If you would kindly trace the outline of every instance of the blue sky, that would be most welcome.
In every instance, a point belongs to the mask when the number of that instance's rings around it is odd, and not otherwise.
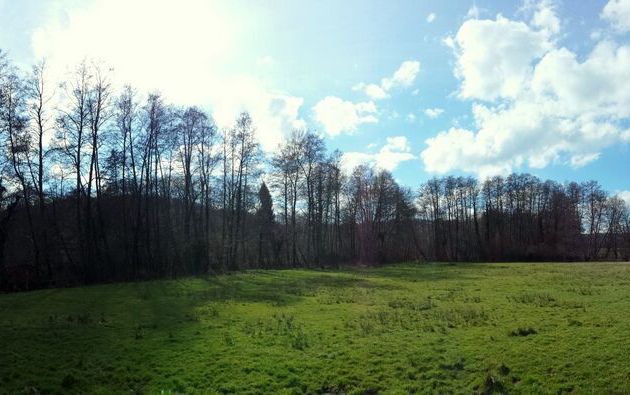
[[[238,111],[250,110],[258,126],[258,135],[265,150],[272,151],[292,127],[308,127],[324,135],[329,148],[344,150],[346,166],[367,162],[391,170],[399,181],[413,188],[434,175],[459,174],[485,177],[517,170],[560,181],[598,179],[610,192],[630,191],[630,35],[630,0],[426,1],[182,1],[66,0],[62,1],[0,0],[0,48],[8,50],[12,59],[24,67],[45,56],[49,61],[51,78],[62,79],[70,66],[86,57],[99,58],[114,68],[113,80],[119,84],[130,83],[145,91],[159,89],[174,103],[201,105],[211,111],[220,125],[228,125]]]

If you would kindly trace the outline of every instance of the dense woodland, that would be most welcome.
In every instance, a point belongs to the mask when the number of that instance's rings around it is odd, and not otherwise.
[[[318,133],[296,129],[274,153],[263,154],[256,139],[256,120],[243,112],[230,128],[218,129],[210,114],[197,107],[185,108],[170,104],[159,94],[141,95],[131,87],[115,90],[106,71],[88,62],[77,66],[62,84],[49,80],[44,62],[27,72],[14,67],[0,51],[0,137],[2,153],[0,171],[0,290],[11,290],[222,272],[250,268],[327,267],[343,264],[375,264],[408,260],[434,261],[627,260],[630,253],[630,216],[624,201],[606,192],[595,182],[561,184],[521,173],[481,180],[468,177],[433,178],[414,191],[398,184],[389,172],[363,165],[346,174],[341,167],[341,152],[329,152]]]

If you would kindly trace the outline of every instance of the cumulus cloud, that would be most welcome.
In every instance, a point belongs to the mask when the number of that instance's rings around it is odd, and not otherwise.
[[[142,92],[161,91],[169,101],[184,105],[203,105],[210,109],[221,127],[231,125],[239,112],[246,110],[251,113],[258,130],[258,136],[265,149],[274,149],[283,135],[294,125],[303,122],[298,116],[303,99],[265,85],[262,81],[248,74],[233,72],[227,67],[247,44],[246,24],[241,15],[235,16],[218,4],[201,0],[185,0],[175,7],[171,1],[159,0],[141,0],[130,2],[122,0],[96,0],[79,7],[74,7],[60,14],[53,14],[32,34],[31,41],[34,55],[38,58],[46,57],[51,75],[58,79],[65,78],[68,72],[84,59],[99,61],[112,68],[112,82],[118,86],[129,82]],[[268,65],[274,62],[270,56],[263,56],[255,62],[259,65]],[[234,23],[237,17],[244,23]],[[169,29],[155,27],[168,25]]]
[[[350,101],[346,101],[337,97],[329,96],[318,102],[313,108],[314,117],[324,128],[328,135],[333,136],[346,132],[353,133],[359,125],[366,123],[374,123],[378,122],[376,105],[374,101],[385,99],[391,96],[390,92],[396,89],[408,87],[413,84],[420,70],[420,61],[404,61],[396,71],[389,77],[383,78],[379,84],[372,83],[368,84],[362,82],[354,86],[352,90],[364,92],[372,101],[355,103]],[[389,116],[393,119],[398,118],[398,113],[394,111]]]
[[[476,173],[482,177],[510,172],[524,165],[534,168],[543,168],[553,162],[565,163],[574,167],[584,166],[598,158],[602,149],[613,144],[630,140],[627,124],[630,117],[630,92],[625,88],[630,77],[630,46],[620,45],[610,41],[600,41],[583,60],[569,49],[556,45],[553,35],[560,23],[554,15],[546,14],[554,10],[547,1],[539,4],[530,23],[509,20],[500,16],[493,20],[467,20],[460,28],[454,40],[457,63],[455,73],[461,82],[460,98],[476,100],[472,106],[474,128],[452,128],[426,140],[427,148],[420,154],[427,171],[438,173],[460,170]],[[545,16],[536,17],[536,13],[544,9]]]
[[[391,171],[395,170],[401,163],[410,160],[416,159],[416,156],[411,153],[411,149],[408,140],[405,136],[397,136],[393,137],[388,137],[385,143],[378,152],[373,153],[357,152],[347,152],[342,155],[342,167],[347,174],[359,165],[363,164],[372,165],[380,169]]]
[[[378,100],[388,98],[390,97],[389,93],[379,85],[375,84],[371,84],[359,83],[353,87],[353,91],[361,91],[374,100]]]
[[[478,19],[480,15],[480,10],[475,3],[469,9],[466,16],[469,19]]]
[[[424,114],[429,118],[434,119],[439,117],[444,111],[442,108],[428,108],[424,110]]]
[[[486,20],[472,19],[465,21],[458,31],[455,37],[446,41],[454,48],[457,59],[455,73],[462,82],[459,92],[461,98],[470,99],[493,100],[499,98],[512,98],[520,93],[531,74],[534,61],[544,55],[552,46],[546,34],[532,29],[524,22],[510,20],[499,15],[495,20]]]
[[[409,87],[414,83],[420,70],[420,62],[418,61],[409,60],[403,62],[397,70],[389,77],[383,78],[379,84],[367,84],[362,82],[354,86],[352,90],[361,91],[374,100],[378,100],[388,98],[390,97],[390,91],[394,89]]]
[[[619,198],[625,201],[628,206],[630,206],[630,191],[626,190],[625,191],[621,191],[616,194]]]
[[[601,17],[609,22],[618,32],[624,33],[630,31],[630,0],[610,0],[606,5],[601,13]]]
[[[556,16],[555,3],[551,0],[542,0],[534,4],[534,13],[531,22],[532,26],[540,29],[549,36],[557,33],[560,31],[561,24],[560,19]]]
[[[436,18],[437,17],[435,13],[431,13],[427,15],[426,19],[427,23],[432,23]]]
[[[316,104],[313,108],[314,118],[323,126],[325,131],[329,136],[333,137],[345,132],[353,133],[359,125],[366,123],[374,123],[378,122],[376,105],[372,102],[363,102],[355,103],[338,98],[334,96],[327,96]]]

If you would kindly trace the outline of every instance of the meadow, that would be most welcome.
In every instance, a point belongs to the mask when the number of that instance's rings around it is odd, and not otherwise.
[[[630,265],[621,263],[595,263],[511,264],[403,264],[374,268],[349,268],[338,270],[258,270],[211,277],[105,285],[0,295],[0,393],[366,393],[513,393],[630,392]]]

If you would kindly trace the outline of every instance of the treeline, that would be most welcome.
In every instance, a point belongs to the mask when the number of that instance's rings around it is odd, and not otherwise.
[[[493,261],[545,261],[556,260],[586,261],[615,259],[628,260],[630,253],[630,219],[626,203],[617,196],[611,196],[595,181],[562,184],[549,180],[545,181],[528,174],[513,174],[507,177],[494,177],[481,183],[472,178],[450,177],[431,180],[421,187],[418,195],[420,232],[423,236],[422,245],[427,246],[432,260],[466,261],[486,260]]]
[[[630,219],[625,202],[604,192],[596,182],[561,184],[527,175],[496,177],[483,182],[470,178],[432,179],[415,192],[399,185],[389,172],[361,165],[348,175],[341,170],[341,152],[328,152],[320,135],[296,129],[273,154],[264,156],[257,141],[255,121],[245,112],[229,128],[218,129],[210,115],[197,107],[185,108],[169,104],[157,93],[142,97],[129,86],[115,92],[106,75],[98,66],[81,63],[61,86],[48,81],[44,62],[25,75],[19,71],[0,53],[0,140],[2,147],[0,174],[0,289],[9,290],[210,273],[249,268],[320,267],[354,263],[371,264],[408,260],[470,261],[475,260],[575,260],[627,259],[630,245]]]

